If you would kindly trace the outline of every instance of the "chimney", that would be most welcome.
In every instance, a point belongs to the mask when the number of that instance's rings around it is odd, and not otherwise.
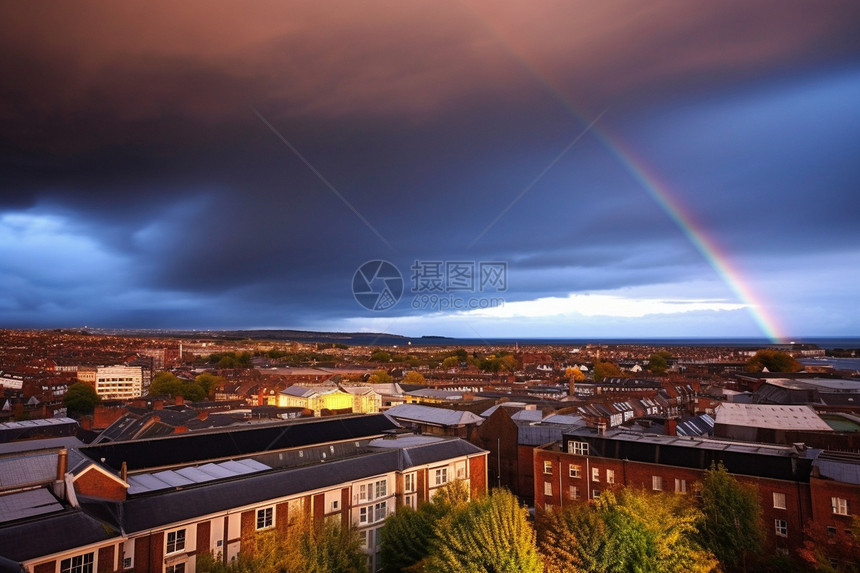
[[[127,482],[128,480],[128,474],[127,465],[126,461],[123,461],[121,465],[120,476],[123,481]]]
[[[670,436],[676,436],[677,434],[676,427],[677,429],[677,421],[674,419],[667,419],[664,427],[665,435]]]
[[[68,457],[68,450],[64,448],[59,450],[57,460],[57,474],[56,478],[58,481],[62,481],[67,471]]]
[[[177,395],[175,398],[175,405],[179,406],[180,405],[184,405],[184,397],[181,395]]]
[[[155,410],[162,410],[163,408],[163,401],[161,400],[156,400],[152,402],[152,409]]]

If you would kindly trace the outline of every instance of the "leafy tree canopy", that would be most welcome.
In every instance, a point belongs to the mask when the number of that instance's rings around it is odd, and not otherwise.
[[[761,372],[765,368],[771,372],[796,372],[802,369],[802,365],[788,354],[774,349],[763,349],[756,352],[754,356],[747,361],[744,369],[748,372]]]
[[[93,387],[88,384],[81,382],[77,382],[69,387],[63,399],[63,403],[66,408],[69,415],[74,416],[88,415],[93,413],[95,406],[102,402],[100,398]]]

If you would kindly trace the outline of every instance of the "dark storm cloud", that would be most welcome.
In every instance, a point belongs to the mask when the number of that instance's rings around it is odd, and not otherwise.
[[[842,2],[823,10],[805,3],[733,2],[705,6],[682,2],[548,2],[541,5],[491,2],[325,3],[277,1],[238,5],[207,3],[32,3],[0,6],[0,127],[0,227],[6,244],[0,305],[9,324],[102,320],[116,325],[193,326],[294,325],[349,316],[358,309],[348,289],[354,270],[367,259],[392,259],[405,274],[414,259],[506,260],[519,285],[510,300],[686,280],[713,273],[676,225],[596,138],[586,136],[519,201],[514,200],[598,112],[611,108],[602,122],[633,142],[676,189],[707,231],[738,253],[778,255],[788,235],[811,250],[837,250],[856,237],[848,203],[859,176],[845,149],[857,149],[856,111],[846,109],[849,65],[858,54],[857,8]],[[50,247],[84,270],[66,283],[29,263]],[[350,205],[339,199],[278,137],[286,137]],[[823,90],[791,101],[811,81]],[[818,124],[795,123],[798,112],[816,116]],[[509,205],[511,209],[476,242],[479,234]],[[840,138],[836,151],[819,152],[830,138]],[[254,114],[254,108],[279,132],[277,136]],[[809,201],[824,192],[838,201]],[[391,244],[382,242],[353,209]],[[740,168],[727,153],[745,158]]]

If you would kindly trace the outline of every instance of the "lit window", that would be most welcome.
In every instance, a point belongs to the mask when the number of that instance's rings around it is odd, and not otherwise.
[[[848,504],[847,499],[843,498],[835,497],[831,497],[832,513],[840,515],[848,515]]]
[[[448,480],[448,475],[447,468],[440,468],[435,470],[434,478],[435,478],[434,482],[436,486],[444,485]]]
[[[186,532],[184,528],[179,530],[170,532],[167,535],[167,547],[166,552],[168,554],[184,550],[185,548],[185,542]]]
[[[592,481],[594,482],[598,482],[600,481],[599,474],[599,468],[592,468]]]
[[[544,482],[544,495],[547,496],[552,496],[552,486],[551,482],[546,481],[548,482]]]
[[[569,489],[569,498],[575,500],[580,498],[579,488],[576,486],[570,486]]]
[[[686,481],[682,479],[677,479],[677,478],[673,481],[675,481],[675,493],[686,493],[687,489],[686,488]]]
[[[614,470],[608,469],[606,471],[606,482],[609,484],[614,484],[615,482],[615,475]]]
[[[551,474],[552,472],[552,462],[550,461],[544,461],[543,464],[543,470],[544,474]]]
[[[782,537],[787,537],[787,524],[786,520],[780,519],[775,519],[775,535]]]
[[[777,509],[786,509],[786,498],[785,493],[777,492],[773,492],[773,507]]]
[[[571,464],[569,467],[569,474],[571,478],[580,478],[581,476],[581,466]]]
[[[60,564],[60,573],[92,573],[94,570],[94,553],[93,552],[82,555],[76,556],[62,560]]]
[[[568,452],[573,454],[580,455],[588,455],[589,451],[589,444],[586,442],[575,442],[573,441],[568,443]]]
[[[652,476],[652,490],[657,491],[662,491],[662,477],[660,476]]]
[[[259,530],[270,528],[274,525],[273,520],[273,515],[274,507],[266,507],[268,508],[258,509],[256,515],[256,529]]]

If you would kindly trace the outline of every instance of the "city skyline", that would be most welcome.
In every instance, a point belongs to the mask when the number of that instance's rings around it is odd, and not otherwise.
[[[831,3],[826,11],[805,3],[733,2],[704,6],[678,2],[547,3],[539,7],[469,0],[458,3],[267,3],[233,7],[157,2],[145,5],[38,3],[2,7],[3,190],[0,203],[0,328],[281,328],[477,338],[810,337],[860,335],[858,199],[860,132],[860,9],[850,2]],[[356,289],[355,274],[368,261],[387,261],[400,272],[403,290],[395,303],[368,310]],[[473,265],[473,283],[417,284],[431,265]],[[487,308],[439,310],[438,299],[504,302]],[[481,265],[504,264],[504,282],[482,283]]]

